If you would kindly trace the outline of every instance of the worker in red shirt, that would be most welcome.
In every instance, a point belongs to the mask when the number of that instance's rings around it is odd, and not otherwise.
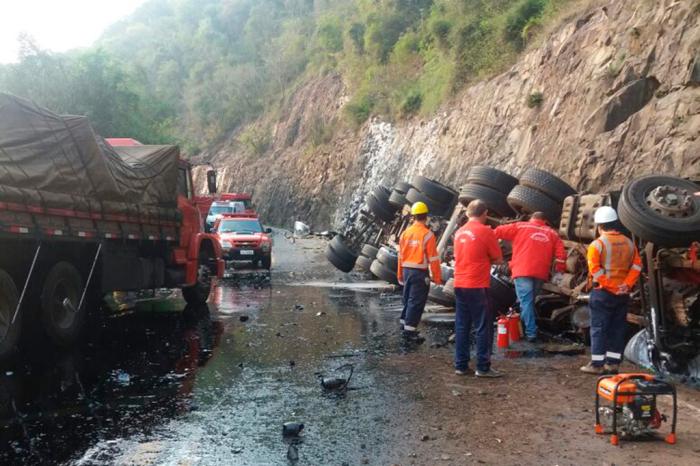
[[[531,342],[537,342],[537,328],[535,306],[535,300],[543,282],[549,279],[553,258],[555,262],[555,270],[562,273],[566,271],[566,254],[563,243],[555,230],[547,226],[545,213],[535,211],[528,222],[517,222],[500,226],[495,229],[496,238],[512,242],[512,259],[509,265],[515,285],[515,289],[520,305],[521,318],[524,324],[527,340]]]
[[[492,347],[494,318],[489,304],[488,291],[490,284],[490,270],[492,264],[502,262],[502,254],[494,231],[486,225],[487,207],[481,200],[472,200],[467,207],[468,222],[456,232],[454,239],[454,255],[455,259],[454,284],[456,300],[455,343],[455,374],[464,376],[469,372],[470,346],[470,336],[472,324],[476,327],[476,338],[477,360],[475,375],[479,377],[500,377],[502,374],[491,367],[490,359]]]
[[[632,240],[619,232],[621,228],[616,211],[612,207],[604,206],[597,209],[594,215],[594,220],[600,236],[588,247],[587,256],[589,272],[589,281],[593,286],[589,300],[589,306],[591,317],[590,335],[591,343],[591,361],[580,369],[584,372],[598,375],[606,373],[617,373],[625,345],[625,338],[627,330],[627,311],[629,304],[629,294],[634,287],[642,270],[642,262],[637,249]]]
[[[414,223],[402,233],[399,244],[397,276],[399,283],[403,285],[403,309],[401,317],[404,338],[421,344],[423,340],[418,334],[417,327],[421,319],[428,298],[431,276],[434,284],[441,284],[442,280],[439,255],[437,249],[435,236],[426,224],[428,213],[428,206],[422,202],[417,202],[412,205],[411,213],[414,217]]]

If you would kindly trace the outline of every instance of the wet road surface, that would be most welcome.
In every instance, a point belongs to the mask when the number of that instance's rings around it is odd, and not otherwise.
[[[93,329],[90,341],[73,351],[32,354],[14,362],[0,377],[0,422],[2,426],[1,464],[288,464],[287,453],[290,443],[281,437],[282,424],[287,421],[302,421],[306,426],[297,447],[301,464],[338,464],[387,463],[399,446],[400,429],[395,428],[404,398],[396,382],[379,371],[376,363],[388,352],[405,351],[398,339],[399,298],[370,289],[342,289],[307,285],[263,284],[235,279],[221,282],[212,295],[209,306],[178,313],[140,313],[109,320],[101,331]],[[354,375],[346,393],[323,392],[319,377],[342,375],[348,371],[334,369],[347,364],[354,365]]]

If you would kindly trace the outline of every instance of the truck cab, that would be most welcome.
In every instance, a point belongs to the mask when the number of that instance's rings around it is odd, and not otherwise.
[[[269,234],[273,231],[269,228],[264,228],[256,214],[236,213],[224,213],[215,222],[212,231],[217,237],[221,246],[223,259],[227,261],[250,261],[256,268],[259,264],[268,271],[271,267],[272,240]]]

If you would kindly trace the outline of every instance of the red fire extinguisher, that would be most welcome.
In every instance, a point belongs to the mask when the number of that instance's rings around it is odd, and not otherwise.
[[[508,318],[505,316],[501,316],[497,322],[497,348],[507,348],[509,345],[509,341]]]
[[[521,340],[521,322],[519,313],[511,311],[507,316],[508,322],[509,338],[511,342],[515,342]]]

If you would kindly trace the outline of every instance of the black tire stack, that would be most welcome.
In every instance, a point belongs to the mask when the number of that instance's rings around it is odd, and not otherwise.
[[[541,169],[529,168],[520,177],[519,184],[512,189],[508,195],[507,202],[518,214],[531,214],[538,211],[543,212],[552,225],[557,226],[561,216],[563,203],[566,197],[576,194],[576,190],[559,178]]]
[[[450,188],[434,180],[422,176],[418,176],[413,179],[412,186],[406,193],[405,198],[407,204],[411,205],[417,202],[424,202],[428,207],[431,216],[446,217],[450,216],[458,198],[458,193]]]
[[[348,244],[344,236],[339,234],[333,237],[333,238],[328,244],[326,250],[326,258],[337,268],[342,271],[347,273],[351,271],[354,267],[358,258],[358,254],[353,251]]]
[[[370,244],[364,244],[357,259],[356,264],[356,268],[366,272],[370,272],[370,268],[372,263],[376,257],[378,252],[378,248]]]
[[[403,206],[398,206],[390,201],[392,191],[382,185],[380,185],[373,189],[367,197],[366,202],[369,211],[378,219],[385,222],[392,222],[395,218],[396,211]]]
[[[409,183],[405,182],[398,182],[393,188],[387,201],[394,207],[399,210],[403,209],[403,208],[408,202],[406,199],[406,194],[412,187]]]
[[[492,217],[511,217],[516,214],[507,202],[507,195],[518,183],[517,179],[502,171],[490,167],[482,166],[475,166],[470,169],[467,178],[467,183],[460,188],[459,196],[459,200],[465,207],[472,201],[476,199],[482,200],[487,206]]]
[[[381,246],[377,252],[376,257],[370,266],[370,271],[378,278],[393,284],[399,284],[397,276],[398,264],[398,252],[387,246]]]

